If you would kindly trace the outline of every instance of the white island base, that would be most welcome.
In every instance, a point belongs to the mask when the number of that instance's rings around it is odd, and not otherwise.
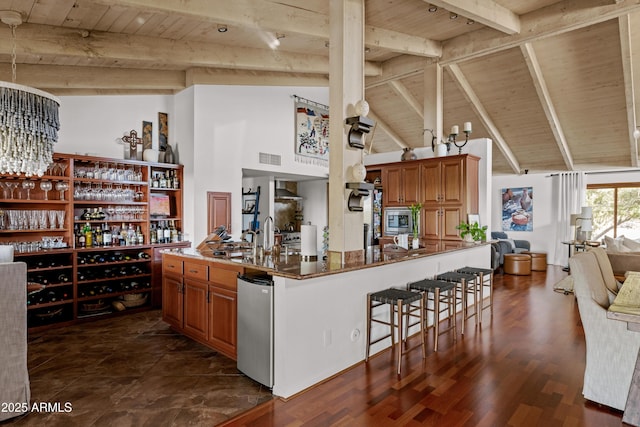
[[[365,267],[361,269],[299,280],[280,276],[274,271],[274,378],[273,394],[286,399],[364,360],[366,341],[366,294],[391,287],[405,288],[408,282],[432,277],[437,274],[468,266],[490,269],[490,245],[483,244],[452,251],[380,265]],[[390,346],[390,338],[373,345],[371,355]],[[374,324],[372,336],[381,336],[386,326]],[[389,370],[395,370],[395,366],[389,366]],[[489,296],[485,291],[485,299]]]

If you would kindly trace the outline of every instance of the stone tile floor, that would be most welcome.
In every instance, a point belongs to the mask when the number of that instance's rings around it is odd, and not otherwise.
[[[36,333],[29,336],[28,359],[31,388],[31,403],[60,403],[62,408],[68,402],[72,408],[70,412],[31,412],[25,416],[2,423],[3,426],[189,426],[213,426],[272,398],[270,390],[248,378],[238,371],[234,361],[192,340],[174,332],[161,319],[161,311],[156,310]]]

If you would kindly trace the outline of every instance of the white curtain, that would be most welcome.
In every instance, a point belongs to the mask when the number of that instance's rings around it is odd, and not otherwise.
[[[584,174],[583,172],[569,172],[565,173],[561,173],[552,177],[555,194],[554,201],[554,216],[557,224],[556,235],[555,252],[553,258],[553,264],[566,266],[568,263],[569,251],[570,245],[561,243],[573,240],[573,236],[571,228],[570,219],[571,214],[579,213],[585,201],[586,185]]]

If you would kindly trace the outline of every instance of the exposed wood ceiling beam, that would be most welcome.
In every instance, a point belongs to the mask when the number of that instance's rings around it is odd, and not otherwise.
[[[523,44],[597,24],[636,11],[640,11],[640,0],[626,0],[620,3],[603,4],[602,0],[564,0],[541,9],[520,16],[521,30],[519,34],[511,35],[496,35],[494,30],[485,28],[462,35],[448,41],[443,46],[443,53],[439,63],[446,65],[483,56],[519,46]]]
[[[424,107],[416,100],[408,89],[401,83],[396,80],[388,82],[389,84],[396,94],[401,97],[406,104],[422,119],[424,119]]]
[[[424,58],[413,56],[404,55],[389,60],[382,63],[381,68],[381,72],[379,75],[366,77],[365,82],[365,89],[367,89],[386,84],[391,81],[397,80],[418,75],[422,75],[427,64],[429,64],[430,60]]]
[[[17,65],[17,83],[39,88],[72,90],[70,89],[103,89],[122,88],[125,81],[127,90],[162,90],[175,91],[185,89],[185,72],[177,70],[161,70],[118,68],[86,67],[46,65],[21,64]],[[0,75],[11,75],[11,64],[0,64]]]
[[[386,133],[392,140],[394,142],[401,148],[408,148],[409,146],[393,129],[393,128],[382,120],[371,108],[367,116],[376,122],[376,126]]]
[[[136,8],[142,10],[151,10],[211,21],[211,22],[242,26],[269,32],[300,34],[317,37],[329,41],[329,16],[300,8],[296,8],[274,2],[270,2],[251,0],[188,0],[97,0],[97,2],[112,6],[123,6]],[[394,52],[429,57],[439,57],[442,52],[442,46],[440,42],[380,28],[366,25],[365,30],[365,46],[383,48]]]
[[[201,42],[173,40],[135,35],[93,31],[89,32],[77,29],[29,24],[24,24],[19,27],[17,47],[18,56],[31,56],[33,61],[40,61],[42,57],[55,56],[73,57],[87,60],[87,65],[91,65],[90,61],[95,58],[112,60],[115,67],[130,62],[147,62],[150,68],[155,68],[160,64],[166,67],[177,67],[194,66],[321,74],[329,74],[329,57],[315,55],[297,54],[263,49],[234,47]],[[10,28],[0,27],[0,54],[10,55],[12,47]],[[369,76],[381,74],[381,66],[367,61],[364,74]]]
[[[487,131],[506,159],[514,173],[520,173],[522,168],[512,152],[485,108],[470,85],[463,73],[457,65],[453,64],[446,67],[446,68],[456,83],[475,112],[479,117]]]
[[[305,74],[274,72],[256,72],[248,70],[237,70],[214,68],[192,68],[187,70],[186,75],[186,87],[198,84],[211,85],[233,85],[300,86],[329,87],[329,80],[327,75],[319,74]]]
[[[553,134],[566,166],[568,170],[574,170],[574,165],[572,156],[559,119],[549,93],[544,76],[540,68],[535,51],[530,43],[526,43],[520,47],[531,76],[542,107],[544,111],[551,130]]]
[[[637,142],[633,135],[637,125],[636,112],[636,91],[634,79],[634,63],[633,52],[631,44],[631,33],[632,29],[629,16],[625,15],[618,18],[619,25],[621,52],[621,57],[625,92],[625,96],[628,126],[628,132],[630,148],[631,167],[638,167],[638,153]]]
[[[458,14],[504,33],[509,34],[516,34],[520,32],[521,25],[519,17],[510,10],[491,0],[476,1],[462,0],[424,0],[424,1]]]

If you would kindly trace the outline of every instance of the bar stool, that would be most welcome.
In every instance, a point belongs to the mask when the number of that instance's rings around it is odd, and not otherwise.
[[[467,266],[457,270],[460,273],[475,274],[477,277],[479,296],[479,323],[482,324],[482,310],[489,308],[492,316],[493,312],[493,273],[494,273],[492,269],[488,269],[472,267]],[[486,286],[490,293],[489,302],[485,307],[484,303],[483,290]]]
[[[438,274],[435,278],[437,280],[441,280],[455,283],[460,293],[460,297],[458,298],[461,302],[462,308],[462,315],[461,334],[464,335],[465,321],[471,317],[476,316],[476,324],[477,326],[479,316],[475,315],[478,313],[478,301],[476,285],[477,281],[476,275],[473,274],[461,273],[454,271]],[[474,313],[469,315],[468,312],[468,296],[469,294],[473,295]]]
[[[395,323],[394,318],[397,312],[398,325],[397,323],[398,336],[397,351],[398,351],[397,374],[400,376],[402,356],[406,354],[410,351],[418,347],[418,344],[403,351],[402,346],[403,341],[402,336],[404,317],[407,316],[407,331],[409,326],[420,325],[420,333],[423,358],[426,358],[426,350],[423,327],[424,323],[424,299],[423,294],[400,289],[390,288],[385,290],[367,294],[367,342],[365,362],[369,359],[370,346],[391,336],[392,347],[395,343],[394,332]],[[383,336],[371,342],[371,327],[374,322],[390,326],[389,334]],[[389,305],[389,322],[373,318],[373,312],[374,308],[384,305]],[[410,317],[418,318],[418,322],[410,323]],[[417,307],[414,303],[418,303]]]
[[[456,330],[456,284],[451,282],[424,279],[416,282],[410,282],[407,286],[409,290],[418,291],[424,293],[425,303],[424,302],[425,311],[423,333],[426,334],[429,328],[428,323],[428,315],[429,311],[433,311],[434,345],[434,351],[437,352],[438,348],[438,339],[440,335],[452,330],[454,342],[457,341]],[[445,311],[448,311],[449,327],[445,329],[440,330],[440,314]],[[432,303],[432,309],[428,308],[430,300]],[[441,309],[441,304],[445,304],[445,310]]]

